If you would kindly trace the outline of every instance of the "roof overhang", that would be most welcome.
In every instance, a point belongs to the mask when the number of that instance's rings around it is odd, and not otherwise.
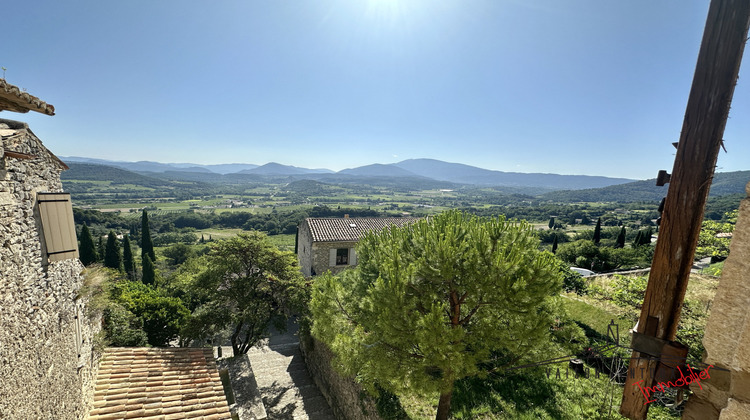
[[[33,111],[52,116],[55,112],[54,106],[43,101],[36,97],[25,92],[13,85],[0,78],[0,112],[4,110],[23,113]]]

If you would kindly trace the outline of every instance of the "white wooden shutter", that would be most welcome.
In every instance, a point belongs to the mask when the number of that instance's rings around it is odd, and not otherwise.
[[[336,264],[337,249],[334,248],[329,250],[329,266],[335,266]]]
[[[79,254],[76,233],[73,216],[72,205],[69,193],[38,193],[38,202],[42,225],[42,231],[46,246],[48,258],[50,262],[63,260],[67,259],[78,258]]]
[[[349,265],[351,265],[353,266],[357,264],[356,254],[355,252],[355,248],[350,248],[349,251]]]

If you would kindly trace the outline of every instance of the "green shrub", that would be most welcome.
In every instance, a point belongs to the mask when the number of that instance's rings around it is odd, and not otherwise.
[[[614,289],[612,298],[615,304],[624,307],[629,307],[639,309],[641,308],[644,299],[646,287],[648,282],[648,277],[644,276],[630,276],[614,275]]]

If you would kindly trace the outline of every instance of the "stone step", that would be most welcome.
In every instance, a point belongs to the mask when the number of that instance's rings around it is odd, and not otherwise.
[[[299,347],[299,342],[296,333],[296,326],[291,320],[287,332],[282,334],[274,332],[269,340],[250,350],[248,354],[269,419],[288,420],[335,420],[332,412],[326,401],[310,377]]]

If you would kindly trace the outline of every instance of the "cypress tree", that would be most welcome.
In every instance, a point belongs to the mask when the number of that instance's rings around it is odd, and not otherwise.
[[[553,217],[551,217],[548,224],[549,229],[553,229],[553,228],[555,224],[555,218]]]
[[[143,266],[142,271],[143,269],[142,283],[152,285],[155,283],[155,269],[153,263],[150,258],[148,254],[143,256],[142,264]]]
[[[113,231],[110,231],[107,238],[107,242],[105,250],[104,262],[104,266],[110,268],[116,269],[122,271],[122,258],[119,246],[116,235]]]
[[[82,264],[86,266],[96,262],[98,258],[96,250],[93,239],[89,230],[86,224],[83,224],[81,232],[80,248],[79,253],[80,254],[79,258]]]
[[[130,280],[135,279],[135,262],[133,257],[132,250],[130,242],[129,235],[125,234],[123,240],[123,260],[124,270]]]
[[[104,244],[102,238],[102,236],[99,236],[98,240],[97,251],[97,261],[98,261],[104,258],[105,253],[105,249]]]
[[[642,245],[643,237],[643,231],[641,231],[639,230],[632,244],[634,248],[635,247]]]
[[[153,243],[150,233],[150,229],[147,211],[144,208],[142,215],[141,240],[142,253],[141,254],[142,259],[147,255],[149,256],[152,262],[156,260]]]
[[[626,234],[625,227],[623,226],[620,231],[617,238],[615,248],[624,248]]]
[[[600,243],[601,235],[601,218],[598,218],[596,226],[594,231],[593,242],[598,245]]]
[[[558,246],[558,239],[557,235],[555,235],[553,240],[552,249],[552,253],[555,254],[557,250]]]

